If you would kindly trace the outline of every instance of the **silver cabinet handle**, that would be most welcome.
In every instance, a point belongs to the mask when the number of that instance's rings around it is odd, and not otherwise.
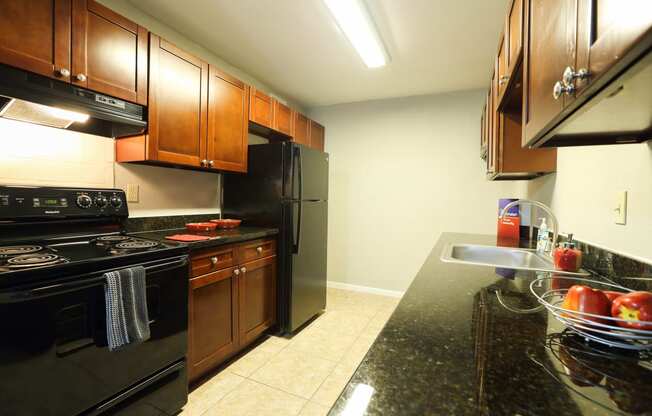
[[[561,81],[557,81],[554,86],[553,89],[553,96],[555,100],[558,100],[562,95],[563,94],[570,95],[574,93],[575,89],[576,88],[572,85],[564,85]]]
[[[210,260],[213,266],[215,266],[218,262],[218,258],[216,257],[211,257]]]
[[[504,84],[509,80],[510,76],[508,75],[504,75],[499,78],[499,85],[503,85]]]
[[[213,167],[214,163],[213,159],[212,161],[211,159],[209,162],[208,160],[208,165],[211,167]]]
[[[65,68],[61,68],[61,69],[55,71],[55,75],[62,77],[68,77],[70,76],[70,72],[69,70]]]
[[[263,248],[259,246],[259,247],[256,248],[257,253],[260,253],[258,254],[262,253],[263,249]]]
[[[87,78],[83,73],[81,73],[76,75],[76,79],[81,82],[85,82]]]
[[[582,68],[576,72],[575,72],[573,67],[569,66],[565,68],[563,73],[562,80],[565,85],[568,86],[572,84],[574,80],[578,79],[583,80],[581,79],[586,79],[590,76],[590,72],[586,69]]]
[[[199,163],[201,163],[201,166],[207,166],[208,162],[205,158],[204,160],[203,160]]]
[[[242,267],[241,270],[242,273],[246,273],[247,270],[246,267]]]
[[[240,270],[236,269],[233,271],[233,273],[236,277],[237,276],[240,274]]]

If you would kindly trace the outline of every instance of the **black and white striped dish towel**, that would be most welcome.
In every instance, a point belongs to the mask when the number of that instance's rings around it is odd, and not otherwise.
[[[110,272],[104,274],[106,281],[104,286],[106,306],[106,325],[109,350],[114,351],[130,344],[134,344],[143,342],[150,338],[150,331],[147,307],[146,286],[146,272],[143,266],[138,266]]]

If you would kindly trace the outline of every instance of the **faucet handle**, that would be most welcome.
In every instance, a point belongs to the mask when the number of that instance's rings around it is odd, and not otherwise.
[[[573,241],[573,233],[569,233],[567,239],[568,243],[572,243]]]

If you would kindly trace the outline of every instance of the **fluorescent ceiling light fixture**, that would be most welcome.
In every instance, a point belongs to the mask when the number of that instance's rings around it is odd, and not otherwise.
[[[11,99],[0,112],[0,117],[4,117],[10,119],[60,128],[68,128],[73,122],[84,123],[88,120],[90,116],[86,114],[50,106],[43,105],[18,99]]]
[[[385,66],[388,60],[388,56],[374,24],[362,0],[323,0],[333,16],[342,31],[356,50],[366,65],[370,68],[375,68]]]
[[[342,416],[360,416],[364,415],[369,404],[371,398],[375,391],[374,388],[367,384],[361,383],[356,386],[344,409],[343,408]]]

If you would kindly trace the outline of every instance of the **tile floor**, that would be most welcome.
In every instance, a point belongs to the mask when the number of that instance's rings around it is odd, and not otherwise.
[[[319,416],[326,415],[400,300],[395,298],[328,288],[327,311],[291,339],[270,337],[229,365],[190,393],[189,401],[180,415],[185,416],[238,416],[242,415],[307,416]]]

